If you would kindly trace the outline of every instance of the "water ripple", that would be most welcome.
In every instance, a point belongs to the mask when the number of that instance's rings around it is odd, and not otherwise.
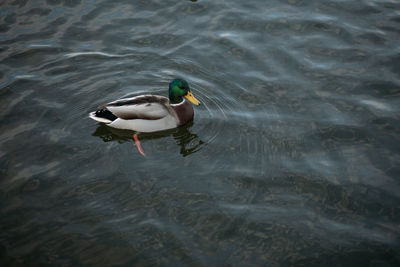
[[[84,52],[80,52],[68,53],[64,55],[68,58],[72,58],[82,56],[93,56],[93,55],[97,56],[101,56],[113,58],[116,57],[116,58],[123,57],[121,58],[125,57],[133,55],[134,54],[127,54],[123,55],[113,54],[97,51],[86,51]]]

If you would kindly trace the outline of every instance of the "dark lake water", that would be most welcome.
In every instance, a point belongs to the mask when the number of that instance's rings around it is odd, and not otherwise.
[[[55,0],[2,0],[0,7],[0,266],[38,265],[75,266],[79,265],[174,266],[400,266],[400,2],[395,0],[323,1],[286,0],[274,1],[233,1]],[[202,105],[195,108],[195,117],[192,123],[169,131],[139,135],[146,157],[137,152],[131,132],[114,130],[89,119],[87,114],[100,105],[126,95],[148,92],[167,96],[168,83],[175,77],[185,78]]]

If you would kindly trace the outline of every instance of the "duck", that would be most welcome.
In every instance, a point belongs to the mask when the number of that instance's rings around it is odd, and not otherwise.
[[[89,113],[89,117],[94,120],[105,124],[110,127],[119,129],[130,130],[137,132],[147,133],[168,130],[184,125],[193,120],[194,116],[194,110],[192,104],[197,106],[201,103],[193,94],[189,86],[188,82],[180,78],[176,78],[169,83],[168,98],[160,95],[146,94],[128,98],[123,98],[113,101],[101,106],[93,112]],[[140,144],[136,133],[133,137],[136,144],[140,149]]]

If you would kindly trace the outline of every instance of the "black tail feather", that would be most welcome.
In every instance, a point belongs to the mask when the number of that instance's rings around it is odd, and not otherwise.
[[[100,109],[96,111],[95,114],[98,117],[104,118],[112,121],[116,120],[118,117],[116,116],[108,110],[106,109]]]

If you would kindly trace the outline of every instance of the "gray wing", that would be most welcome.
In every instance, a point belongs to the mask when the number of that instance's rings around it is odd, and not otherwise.
[[[118,117],[125,120],[134,119],[138,119],[155,120],[160,119],[168,115],[169,111],[167,106],[169,102],[168,98],[162,96],[150,95],[144,95],[135,97],[120,99],[109,103],[100,107],[108,110]]]

